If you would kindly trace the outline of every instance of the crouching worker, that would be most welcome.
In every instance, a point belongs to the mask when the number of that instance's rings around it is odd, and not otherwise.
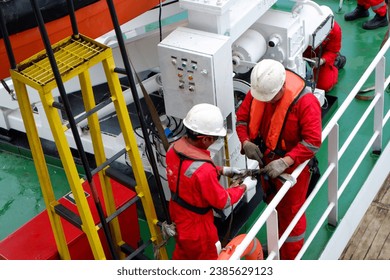
[[[342,46],[342,31],[340,25],[333,19],[333,24],[332,28],[327,36],[319,46],[315,49],[313,49],[309,46],[304,52],[303,56],[314,61],[313,70],[313,74],[314,84],[317,88],[322,89],[326,92],[331,91],[338,81],[339,71],[341,69],[346,65],[346,56],[339,54]],[[333,11],[328,7],[324,5],[320,7],[325,13],[333,17]]]
[[[169,203],[169,209],[172,220],[176,226],[175,246],[172,259],[200,260],[205,259],[217,259],[218,255],[215,244],[219,241],[217,229],[214,222],[213,208],[224,209],[239,201],[246,191],[255,188],[257,181],[248,177],[244,179],[243,184],[226,189],[219,183],[220,174],[230,177],[241,174],[240,169],[229,167],[219,167],[214,164],[207,149],[220,137],[224,137],[226,133],[223,117],[219,108],[209,104],[198,104],[191,109],[183,121],[187,134],[171,145],[166,157],[168,182],[172,197]]]

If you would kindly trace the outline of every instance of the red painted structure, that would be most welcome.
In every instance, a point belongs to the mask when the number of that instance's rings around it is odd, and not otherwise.
[[[47,211],[45,210],[0,242],[0,259],[17,260],[54,260],[59,259],[59,256],[48,216]],[[85,233],[64,219],[61,219],[67,241],[70,254],[72,259],[79,260],[86,260],[93,259],[93,255],[91,250]],[[141,239],[136,204],[133,204],[118,216],[119,221],[121,228],[122,240],[133,248],[137,248]],[[117,209],[136,196],[135,192],[114,181],[111,181],[115,202]],[[99,224],[99,216],[87,182],[83,186],[87,196],[87,200],[92,212],[95,223]],[[72,201],[71,192],[60,199],[59,202],[75,213],[78,213],[76,206]],[[106,256],[110,256],[108,245],[106,244],[103,229],[99,229],[99,236],[102,241]],[[100,184],[97,175],[94,179],[100,197],[102,197]],[[103,208],[104,208],[103,198],[101,199]]]

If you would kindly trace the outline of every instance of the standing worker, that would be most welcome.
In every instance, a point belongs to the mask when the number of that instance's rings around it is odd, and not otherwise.
[[[191,260],[214,259],[218,258],[216,244],[219,240],[217,229],[214,222],[213,208],[222,210],[238,202],[246,191],[255,188],[257,180],[247,177],[241,185],[225,189],[218,181],[221,174],[230,177],[242,174],[239,169],[231,167],[219,167],[214,164],[207,149],[220,137],[224,137],[226,133],[223,117],[219,108],[210,104],[197,104],[189,111],[183,123],[186,128],[186,135],[171,145],[166,157],[168,182],[172,197],[169,203],[169,208],[171,217],[176,226],[175,247],[172,258],[176,260],[181,259]]]
[[[352,11],[344,15],[344,19],[347,21],[352,21],[361,18],[365,17],[369,17],[369,8],[371,7],[375,15],[372,19],[368,21],[363,23],[362,27],[367,30],[371,30],[376,29],[380,27],[384,27],[388,25],[387,12],[387,6],[385,0],[357,0],[357,4],[356,8]]]
[[[312,158],[320,148],[322,127],[321,120],[321,110],[319,102],[313,94],[305,91],[305,82],[303,78],[291,71],[285,69],[281,63],[271,59],[264,59],[255,65],[251,74],[251,88],[236,113],[237,120],[236,127],[237,133],[242,145],[242,152],[249,158],[256,160],[265,165],[264,170],[266,176],[262,176],[262,186],[266,195],[265,200],[268,204],[284,183],[277,178],[283,173],[291,173],[299,165],[305,161]],[[306,166],[297,179],[296,183],[286,194],[277,207],[279,226],[279,234],[282,235],[305,201],[310,178],[309,166]],[[303,245],[306,226],[306,218],[303,214],[280,250],[281,259],[294,259]]]

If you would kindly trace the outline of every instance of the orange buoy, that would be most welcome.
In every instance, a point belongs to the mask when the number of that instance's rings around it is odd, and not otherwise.
[[[245,260],[263,260],[263,252],[262,247],[260,241],[256,238],[254,238],[248,246],[241,256],[241,258],[245,258]],[[240,234],[231,240],[222,250],[218,257],[218,260],[226,260],[230,258],[234,252],[236,248],[242,241],[245,238],[246,234]]]

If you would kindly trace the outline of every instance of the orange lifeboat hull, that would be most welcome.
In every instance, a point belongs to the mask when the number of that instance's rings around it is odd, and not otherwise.
[[[112,30],[113,26],[106,0],[101,0],[75,11],[76,18],[79,32],[91,38],[96,38]],[[36,27],[9,36],[16,62],[16,64],[26,59],[45,48],[38,28]],[[138,16],[159,4],[159,0],[150,0],[146,1],[132,0],[113,0],[119,23],[122,24]],[[72,34],[72,29],[69,16],[66,16],[47,23],[46,28],[51,44],[53,44]],[[9,70],[10,66],[9,61],[3,39],[0,39],[0,80],[10,76]]]

